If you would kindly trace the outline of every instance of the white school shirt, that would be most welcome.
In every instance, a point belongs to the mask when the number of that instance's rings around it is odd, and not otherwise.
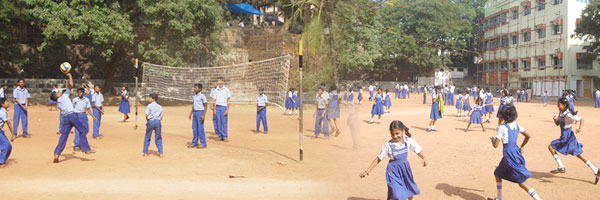
[[[148,105],[148,106],[145,112],[146,115],[148,115],[148,120],[160,120],[160,119],[162,116],[162,107],[155,101]]]
[[[547,92],[544,92],[543,96],[547,96],[548,95]],[[597,93],[596,91],[597,98],[600,92],[597,91]]]
[[[262,107],[266,106],[266,105],[268,102],[268,97],[263,93],[262,95],[258,95],[257,98],[257,106]]]
[[[290,90],[288,93],[288,98],[293,98],[293,94]]]
[[[450,86],[450,93],[454,93],[455,91],[455,86],[451,85],[453,86]]]
[[[69,96],[70,95],[70,91],[68,88],[62,95],[61,97],[57,99],[57,107],[60,111],[61,116],[65,116],[74,112],[74,107],[71,100]]]
[[[99,93],[94,93],[92,96],[92,102],[95,106],[99,108],[102,107],[103,102],[104,100],[103,96],[101,92],[97,92]]]
[[[576,121],[580,122],[582,118],[581,117],[576,115],[572,115],[572,113],[567,109],[565,112],[561,113],[559,113],[559,118],[562,117],[564,117],[564,129],[571,128],[573,123]]]
[[[398,89],[400,89],[400,85],[398,84],[396,84],[395,88]]]
[[[26,99],[29,98],[30,98],[30,96],[28,92],[27,88],[23,88],[17,87],[13,90],[13,97],[14,99],[18,99],[21,104],[25,104]]]
[[[320,109],[325,109],[327,105],[328,101],[328,98],[324,96],[326,95],[323,93],[320,97],[317,93],[316,100],[317,108]]]
[[[458,94],[457,100],[462,100],[463,95],[462,94]]]
[[[600,98],[600,90],[597,90],[595,93],[595,97],[598,98]]]
[[[4,89],[2,88],[0,88],[0,98],[5,98],[5,96]]]
[[[214,92],[216,88],[214,87],[210,89],[212,90],[211,91],[209,95],[211,98],[212,99],[214,100],[215,99],[214,94]]]
[[[392,139],[388,141],[383,144],[382,149],[379,155],[378,156],[379,160],[381,160],[386,157],[390,157],[390,160],[394,160],[394,154],[393,150],[391,146],[394,145],[395,149],[400,149],[404,147],[406,145],[407,149],[411,150],[417,154],[421,152],[422,148],[414,139],[404,136],[404,143],[400,144]],[[406,151],[400,151],[399,152],[395,152],[396,154],[409,153]]]
[[[223,86],[222,88],[217,87],[214,92],[215,100],[216,105],[221,106],[228,106],[227,100],[231,98],[231,94],[229,89],[227,87]]]
[[[468,101],[470,96],[468,93],[467,94],[466,93],[464,97],[465,101]]]
[[[74,112],[77,113],[85,113],[86,109],[91,108],[91,105],[88,98],[85,97],[81,98],[77,97],[72,99],[72,102],[74,106]]]
[[[129,91],[126,90],[122,91],[122,96],[128,97],[128,92]]]
[[[53,91],[55,93],[60,91],[56,88],[54,88],[51,90],[51,94]]]
[[[368,88],[371,93],[374,89],[374,86],[370,85]]]
[[[8,113],[8,111],[4,108],[0,108],[0,129],[2,129],[6,121],[8,121],[10,119]]]
[[[196,111],[201,111],[205,110],[204,104],[207,103],[207,99],[205,95],[200,92],[199,92],[193,96],[193,110]]]
[[[503,125],[498,126],[498,130],[496,138],[501,140],[503,144],[507,144],[509,139],[508,133],[508,129]],[[519,125],[515,122],[511,122],[513,123],[508,123],[508,125],[511,130],[515,130],[517,127],[518,125],[520,133],[522,133],[526,130],[521,126]]]
[[[407,91],[408,89],[408,87],[405,83],[404,87]]]
[[[483,90],[480,90],[479,94],[479,98],[482,99],[483,102],[485,99],[485,94]]]

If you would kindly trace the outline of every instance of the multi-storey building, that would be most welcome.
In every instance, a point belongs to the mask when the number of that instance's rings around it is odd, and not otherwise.
[[[600,85],[600,64],[587,56],[583,48],[586,43],[579,39],[572,38],[583,9],[589,4],[590,0],[489,0],[485,8],[485,18],[482,24],[484,32],[484,38],[481,42],[483,59],[478,68],[483,84],[502,86],[512,88],[532,88],[535,95],[541,95],[545,90],[552,96],[559,96],[564,89],[571,89],[577,91],[578,96],[591,96],[592,91]]]

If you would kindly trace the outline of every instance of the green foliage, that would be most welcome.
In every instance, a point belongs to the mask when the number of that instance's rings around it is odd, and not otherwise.
[[[181,1],[175,0],[139,0],[138,5],[142,12],[143,25],[148,29],[149,39],[140,42],[138,48],[144,59],[151,62],[172,65],[180,65],[187,61],[200,58],[205,59],[210,59],[220,52],[222,47],[220,39],[220,35],[224,28],[223,11],[219,3],[215,0],[196,1],[192,0]]]
[[[468,13],[457,3],[449,1],[439,0],[398,0],[396,1],[387,1],[382,9],[381,22],[385,28],[381,41],[382,45],[382,49],[381,66],[378,70],[388,71],[400,63],[416,68],[419,73],[426,72],[434,68],[445,68],[446,65],[451,63],[450,56],[457,55],[461,55],[468,42],[465,38],[470,38],[473,24],[467,18]]]
[[[582,39],[589,43],[584,48],[587,52],[589,57],[596,59],[600,53],[600,27],[600,9],[600,1],[591,1],[591,3],[582,11],[580,23],[576,25],[575,33],[571,37]]]

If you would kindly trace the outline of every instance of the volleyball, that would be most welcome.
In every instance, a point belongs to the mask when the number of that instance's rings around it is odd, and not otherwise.
[[[71,69],[71,64],[67,62],[65,62],[61,64],[60,67],[61,72],[65,73],[69,73]]]

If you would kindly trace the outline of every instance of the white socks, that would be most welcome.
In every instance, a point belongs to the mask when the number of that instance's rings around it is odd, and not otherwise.
[[[538,194],[537,194],[533,188],[530,188],[528,191],[528,192],[533,199],[537,200],[541,200],[541,199]]]
[[[557,154],[554,154],[553,156],[556,162],[557,162],[558,168],[564,168],[564,166]]]
[[[497,195],[496,200],[502,200],[502,182],[497,182]]]
[[[593,171],[594,175],[595,174],[598,172],[598,168],[597,168],[591,163],[592,162],[588,160],[586,163]]]

